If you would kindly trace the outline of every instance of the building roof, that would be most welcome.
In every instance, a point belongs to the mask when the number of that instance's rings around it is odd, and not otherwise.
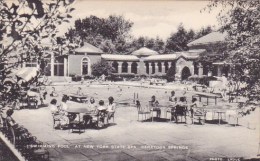
[[[159,53],[153,50],[149,49],[145,47],[143,47],[131,53],[132,55],[141,56],[147,56],[154,55],[158,55]]]
[[[225,41],[226,37],[227,37],[227,33],[225,31],[224,33],[220,32],[214,32],[210,33],[204,36],[189,43],[188,42],[188,46],[203,45],[213,43],[221,42]]]
[[[75,48],[75,52],[80,53],[95,53],[100,54],[104,52],[100,49],[88,43],[84,43],[84,45],[83,46],[76,49]]]
[[[150,61],[167,60],[174,60],[180,58],[178,57],[183,57],[189,59],[194,59],[198,58],[200,54],[206,51],[207,50],[201,49],[197,49],[199,50],[192,50],[180,52],[177,52],[170,54],[155,55],[149,56],[145,58],[144,57],[144,61]]]
[[[177,56],[176,54],[164,54],[162,55],[154,55],[144,58],[144,61],[157,60],[174,60],[178,57]]]
[[[102,54],[101,57],[102,58],[106,60],[110,60],[125,61],[139,61],[139,58],[137,56],[133,55],[122,55],[108,54]]]

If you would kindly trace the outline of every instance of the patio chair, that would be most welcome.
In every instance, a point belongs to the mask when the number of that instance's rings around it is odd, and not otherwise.
[[[175,116],[176,123],[178,123],[178,117],[181,117],[181,123],[182,121],[183,116],[185,120],[185,124],[186,123],[187,109],[187,107],[183,105],[176,105],[174,112],[174,116]]]
[[[95,127],[99,129],[99,128],[103,128],[105,125],[105,119],[107,116],[106,110],[101,110],[100,112],[99,110],[97,114],[93,114],[92,117],[92,123]]]
[[[28,96],[28,106],[29,108],[33,108],[33,107],[37,109],[38,107],[38,101],[35,96]]]
[[[53,120],[53,128],[55,129],[57,121],[58,122],[60,126],[61,121],[61,117],[59,113],[57,112],[58,113],[54,113],[52,114]]]
[[[20,108],[22,108],[28,105],[28,101],[27,94],[26,92],[22,92],[20,95],[19,101],[20,103]]]
[[[113,119],[113,124],[114,122],[114,116],[115,112],[116,111],[107,113],[107,117],[106,115],[107,119],[107,123],[109,123],[109,120]]]
[[[198,123],[204,125],[205,124],[206,116],[206,111],[203,109],[194,109],[194,112],[193,110],[192,108],[191,113],[192,124],[194,124],[194,121],[198,121]]]
[[[171,115],[175,112],[174,111],[175,106],[171,105],[172,106],[169,106],[165,112],[165,115],[167,119],[167,114],[170,113],[170,121],[172,121],[173,115]]]
[[[145,116],[149,115],[150,117],[151,112],[149,106],[148,105],[144,107],[143,106],[142,107],[140,103],[141,102],[137,103],[138,115],[138,122],[139,120],[139,115],[142,115],[142,122],[144,120],[143,117],[144,115],[145,119],[145,121],[147,117]]]
[[[158,101],[152,102],[153,101],[149,101],[149,105],[148,105],[150,110],[152,121],[153,123],[154,118],[154,114],[153,116],[154,112],[156,113],[156,117],[159,118],[161,117],[161,109],[160,109]]]

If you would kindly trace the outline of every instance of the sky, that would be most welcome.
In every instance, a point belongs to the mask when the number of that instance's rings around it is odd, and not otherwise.
[[[74,21],[80,18],[82,19],[91,15],[96,15],[94,16],[105,18],[112,14],[115,15],[122,15],[128,20],[132,21],[134,24],[132,28],[131,33],[134,37],[145,36],[152,38],[154,38],[157,36],[165,40],[169,37],[171,33],[176,32],[181,22],[186,29],[191,29],[198,30],[202,27],[211,26],[216,29],[219,27],[217,19],[218,9],[217,9],[210,13],[207,11],[200,12],[208,3],[208,1],[201,1],[197,0],[189,1],[175,1],[165,0],[161,1],[157,0],[141,0],[110,0],[106,1],[102,0],[77,0],[73,5],[75,9],[72,14],[73,18],[72,17],[71,23],[59,26],[60,34],[64,34],[67,30],[69,28],[74,26]]]

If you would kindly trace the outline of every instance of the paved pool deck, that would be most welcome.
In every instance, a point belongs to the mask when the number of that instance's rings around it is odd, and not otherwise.
[[[242,117],[239,121],[240,126],[232,126],[231,124],[235,120],[228,120],[228,123],[218,125],[217,123],[207,123],[204,125],[192,125],[188,118],[187,124],[177,124],[173,122],[156,120],[153,122],[149,121],[141,122],[137,121],[137,109],[131,106],[117,106],[115,117],[115,122],[108,125],[108,127],[101,129],[86,129],[84,133],[72,133],[68,130],[59,130],[53,129],[53,123],[49,107],[42,107],[38,109],[24,109],[15,111],[14,118],[18,123],[24,126],[35,136],[44,143],[50,153],[50,160],[55,161],[69,161],[73,160],[80,161],[132,161],[136,160],[141,161],[169,161],[186,160],[191,161],[218,160],[226,158],[256,158],[258,153],[259,143],[259,124],[260,112],[258,108],[249,115]],[[59,93],[58,101],[63,94],[76,91],[78,86],[81,86],[84,92],[91,96],[95,96],[96,100],[103,99],[107,101],[108,96],[112,95],[116,100],[125,100],[132,101],[134,91],[139,93],[140,100],[145,101],[155,94],[161,103],[169,94],[170,89],[166,89],[130,87],[122,87],[122,91],[118,89],[117,85],[110,87],[107,85],[92,85],[89,87],[85,85],[76,84],[74,85],[64,85],[56,86],[56,89]],[[181,89],[180,91],[176,91],[177,95],[182,93]],[[51,98],[48,96],[46,102],[49,102]],[[188,97],[192,96],[188,92]]]

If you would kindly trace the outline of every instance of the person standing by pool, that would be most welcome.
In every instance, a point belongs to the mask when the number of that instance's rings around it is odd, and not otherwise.
[[[108,116],[107,121],[110,120],[113,115],[115,111],[116,105],[114,102],[114,99],[111,95],[108,99],[109,102],[107,106],[107,118]]]

